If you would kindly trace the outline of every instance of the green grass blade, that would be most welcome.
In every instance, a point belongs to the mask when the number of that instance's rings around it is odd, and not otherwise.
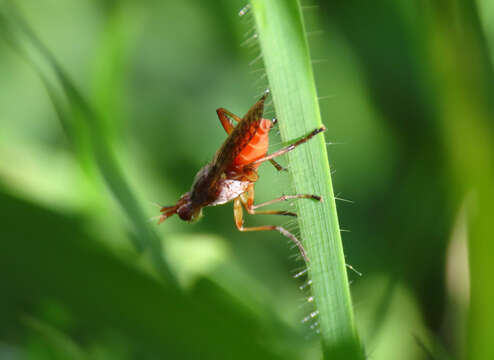
[[[492,225],[494,217],[494,109],[492,100],[494,96],[494,74],[484,34],[482,31],[476,2],[457,0],[449,0],[440,8],[431,8],[431,33],[435,34],[429,47],[434,50],[432,58],[441,92],[441,97],[438,105],[445,146],[449,154],[454,195],[458,193],[463,194],[468,220],[468,257],[470,276],[470,288],[465,358],[475,360],[494,358],[494,348],[492,344],[492,335],[494,331],[494,284],[491,279],[494,269],[492,258],[494,247]],[[451,31],[451,24],[455,24],[455,31]]]
[[[4,13],[0,11],[0,33],[6,41],[36,72],[40,77],[48,93],[63,127],[70,139],[73,140],[81,137],[80,131],[87,132],[89,152],[107,185],[127,215],[142,246],[148,249],[156,269],[165,281],[171,284],[177,283],[164,257],[160,240],[156,232],[151,228],[138,200],[127,181],[126,177],[120,167],[108,138],[105,133],[102,119],[85,98],[58,62],[55,57],[36,35],[15,9],[5,6],[9,11]],[[59,94],[57,86],[44,73],[42,68],[21,45],[25,40],[37,51],[41,58],[53,72],[61,90]],[[63,98],[67,98],[68,106],[64,103]]]
[[[311,193],[323,196],[324,202],[320,203],[304,201],[298,203],[301,236],[310,259],[309,272],[312,282],[312,289],[318,312],[324,351],[327,357],[344,352],[351,358],[361,358],[358,343],[340,233],[324,137],[319,135],[308,143],[301,146],[288,155],[296,193]],[[252,7],[269,83],[277,115],[280,120],[281,137],[284,141],[297,138],[322,125],[311,63],[300,6],[297,0],[251,0]]]
[[[38,334],[45,340],[48,347],[50,349],[57,359],[68,358],[75,360],[88,360],[88,358],[80,347],[65,333],[48,323],[30,316],[24,316],[23,321],[29,329]]]

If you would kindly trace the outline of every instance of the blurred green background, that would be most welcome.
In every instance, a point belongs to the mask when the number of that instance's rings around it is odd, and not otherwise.
[[[43,0],[32,2],[0,2],[0,353],[0,359],[320,359],[317,324],[305,279],[292,277],[303,268],[290,244],[277,234],[236,232],[231,205],[206,209],[204,219],[190,226],[173,216],[158,228],[151,219],[162,205],[172,204],[188,189],[197,170],[212,158],[225,136],[214,110],[222,106],[242,116],[267,85],[257,47],[247,40],[254,33],[252,17],[237,17],[244,0],[184,1]],[[470,1],[302,1],[314,66],[336,192],[344,200],[337,203],[347,262],[363,274],[349,271],[356,318],[367,356],[374,359],[490,359],[488,329],[494,317],[490,258],[492,249],[494,112],[492,57],[494,53],[494,4],[488,0]],[[255,192],[259,202],[290,191],[289,176],[264,165]],[[251,224],[281,223],[296,232],[296,222],[262,217],[246,219]],[[281,140],[274,133],[271,149],[279,149]],[[55,60],[67,74],[56,77]],[[37,38],[48,48],[49,54],[36,44]]]

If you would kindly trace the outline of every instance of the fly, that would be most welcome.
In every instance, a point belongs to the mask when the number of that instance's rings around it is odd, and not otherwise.
[[[216,109],[217,115],[228,137],[214,156],[213,160],[202,168],[197,174],[190,191],[182,195],[175,205],[162,207],[158,223],[161,223],[173,214],[177,214],[182,220],[191,222],[200,218],[204,207],[218,205],[234,201],[234,218],[236,226],[239,231],[277,231],[290,239],[295,243],[304,259],[309,261],[305,250],[301,242],[291,233],[281,226],[273,225],[250,227],[244,227],[243,212],[244,207],[248,214],[272,214],[290,216],[296,216],[295,213],[282,210],[271,210],[257,211],[262,207],[291,199],[298,199],[303,198],[321,201],[321,196],[305,194],[286,195],[254,206],[254,185],[258,178],[257,170],[261,163],[268,161],[279,171],[284,169],[273,159],[295,149],[298,146],[306,142],[319,133],[327,129],[323,126],[319,127],[301,139],[271,154],[267,154],[269,142],[269,132],[274,125],[276,121],[262,118],[265,100],[269,94],[269,89],[250,109],[242,119],[223,108]],[[236,126],[231,125],[230,118],[237,122]]]

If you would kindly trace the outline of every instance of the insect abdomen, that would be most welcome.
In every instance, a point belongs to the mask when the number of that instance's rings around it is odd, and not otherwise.
[[[233,166],[241,166],[249,164],[262,157],[265,156],[268,150],[269,142],[269,131],[272,126],[272,122],[267,119],[262,119],[257,130],[255,134],[252,138],[247,144],[235,158],[233,162]],[[255,166],[256,167],[260,166],[259,165]]]

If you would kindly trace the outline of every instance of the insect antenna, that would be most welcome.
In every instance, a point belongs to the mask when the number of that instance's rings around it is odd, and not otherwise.
[[[177,205],[175,205],[171,206],[161,207],[160,212],[166,212],[172,209],[177,208]]]
[[[176,213],[177,209],[178,209],[178,205],[173,205],[175,206],[162,207],[159,211],[163,213],[159,216],[158,223],[159,225],[169,217]]]

